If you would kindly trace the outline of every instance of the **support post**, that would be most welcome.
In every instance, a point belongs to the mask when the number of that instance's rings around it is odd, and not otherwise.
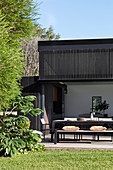
[[[41,86],[40,101],[40,105],[42,110],[44,111],[45,103],[45,88],[43,84]],[[44,118],[44,113],[43,111],[40,115],[40,118]],[[41,121],[40,123],[40,129],[41,131],[43,127],[42,126]]]
[[[45,88],[43,84],[42,83],[41,90],[41,109],[44,111],[45,103]],[[44,118],[44,112],[43,113],[42,111],[41,117]]]

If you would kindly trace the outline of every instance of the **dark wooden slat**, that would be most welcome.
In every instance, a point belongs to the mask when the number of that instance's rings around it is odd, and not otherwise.
[[[80,49],[74,50],[76,49],[72,49],[68,50],[60,50],[44,51],[40,53],[40,79],[43,80],[73,80],[84,79],[88,80],[89,79],[103,79],[110,78],[110,80],[113,76],[113,49]]]

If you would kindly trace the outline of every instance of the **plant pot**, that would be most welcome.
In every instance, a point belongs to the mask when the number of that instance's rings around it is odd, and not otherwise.
[[[104,118],[107,118],[108,116],[108,114],[104,114]]]

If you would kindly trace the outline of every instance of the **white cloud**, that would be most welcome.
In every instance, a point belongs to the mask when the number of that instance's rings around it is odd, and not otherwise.
[[[49,2],[54,0],[43,0],[43,2]]]
[[[56,19],[52,14],[48,13],[47,16],[47,22],[48,28],[51,24],[53,27],[56,25]]]

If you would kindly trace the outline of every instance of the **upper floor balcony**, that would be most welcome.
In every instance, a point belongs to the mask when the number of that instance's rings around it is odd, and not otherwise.
[[[40,80],[49,80],[68,81],[75,81],[88,80],[86,81],[95,80],[109,80],[113,79],[113,39],[89,39],[87,40],[70,40],[44,41],[40,41],[38,46],[39,50],[39,76]]]

